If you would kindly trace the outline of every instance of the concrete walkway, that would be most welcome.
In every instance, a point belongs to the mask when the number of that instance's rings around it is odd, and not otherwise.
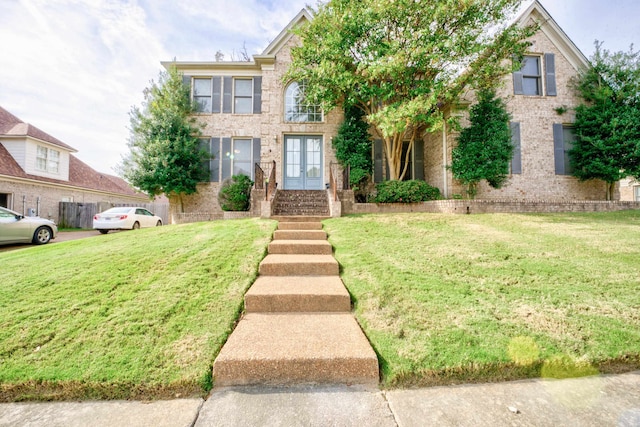
[[[151,427],[268,426],[487,426],[495,427],[512,426],[640,427],[640,371],[626,374],[563,380],[537,380],[477,385],[468,385],[407,390],[380,391],[374,388],[339,386],[273,388],[259,387],[226,388],[214,389],[206,401],[195,399],[149,402],[126,402],[122,401],[0,404],[0,426],[95,427],[147,426]]]

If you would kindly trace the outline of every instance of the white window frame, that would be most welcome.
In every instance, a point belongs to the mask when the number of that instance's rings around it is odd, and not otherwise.
[[[192,97],[194,102],[196,102],[197,106],[197,113],[210,113],[213,100],[213,82],[211,77],[193,77],[192,79],[193,93]],[[209,80],[209,94],[198,94],[196,91],[196,80]],[[207,99],[209,100],[208,104],[209,108],[203,108],[199,101],[202,99]]]
[[[523,81],[523,91],[525,96],[543,96],[543,89],[542,84],[543,76],[542,71],[543,67],[543,63],[542,56],[538,55],[524,55],[524,62],[528,58],[533,58],[537,60],[537,74],[524,74],[524,67],[525,69],[524,63],[521,69]],[[536,82],[536,88],[537,93],[526,93],[526,88],[525,81],[529,80],[534,78]]]
[[[232,98],[233,106],[233,114],[253,114],[253,102],[254,82],[252,77],[233,77],[233,94]],[[237,81],[250,81],[251,87],[249,96],[237,94],[236,85]],[[237,112],[237,99],[249,99],[249,107],[248,111],[244,112],[245,111]],[[242,139],[241,137],[237,139]]]
[[[35,166],[36,170],[53,174],[60,174],[60,161],[61,157],[60,155],[60,151],[40,145],[37,145],[36,154],[36,162]]]
[[[284,121],[291,123],[320,123],[324,122],[324,118],[323,111],[320,105],[312,104],[302,104],[296,100],[296,94],[303,93],[306,86],[305,82],[292,81],[294,82],[289,83],[285,89],[284,96],[285,100],[284,105]],[[303,116],[304,119],[297,119],[296,116]],[[295,90],[297,93],[290,93]],[[310,116],[313,120],[309,120]]]

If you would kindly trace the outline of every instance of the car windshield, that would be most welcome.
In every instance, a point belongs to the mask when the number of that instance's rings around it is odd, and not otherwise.
[[[117,208],[112,208],[107,210],[104,212],[102,213],[127,213],[133,208],[129,207],[115,207]]]

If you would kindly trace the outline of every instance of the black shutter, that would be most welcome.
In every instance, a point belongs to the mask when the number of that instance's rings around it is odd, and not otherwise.
[[[202,138],[198,140],[198,149],[199,151],[203,150],[206,151],[207,155],[210,156],[211,150],[211,148],[210,139],[209,139]],[[210,177],[210,173],[211,173],[210,167],[211,167],[209,158],[206,158],[208,159],[202,161],[201,166],[201,168],[205,171],[206,171],[207,176]]]
[[[560,175],[564,175],[565,173],[564,156],[563,125],[558,123],[554,123],[553,126],[554,148],[555,174]]]
[[[222,77],[212,77],[212,113],[221,113],[222,83]]]
[[[511,135],[513,147],[513,154],[511,162],[511,174],[522,174],[521,149],[521,143],[520,122],[510,122]]]
[[[191,85],[191,76],[187,75],[183,75],[182,77],[182,81],[185,86],[190,87]]]
[[[555,75],[555,55],[552,53],[544,53],[545,69],[546,96],[557,96],[556,80]]]
[[[518,71],[514,71],[513,74],[513,78],[514,94],[519,95],[524,95],[523,78],[522,67],[522,63],[520,63],[520,67]],[[517,63],[517,58],[514,57],[513,61]]]
[[[414,172],[413,179],[418,180],[424,180],[424,141],[419,138],[414,142],[413,154],[414,162],[413,161]]]
[[[373,146],[374,156],[374,182],[382,182],[383,180],[382,170],[383,164],[383,147],[381,139],[375,139]]]
[[[232,174],[231,165],[231,138],[222,138],[221,166],[222,168],[222,180],[230,178]]]
[[[233,77],[223,77],[223,113],[232,113],[232,91]]]
[[[253,163],[260,163],[261,153],[261,138],[253,138]],[[252,167],[252,169],[251,173],[254,180],[255,180],[254,172],[256,167]]]
[[[211,182],[219,182],[220,178],[220,164],[221,160],[220,151],[220,137],[216,137],[211,139],[211,153],[212,157],[211,162],[211,179],[210,177]]]
[[[253,90],[253,114],[261,114],[261,105],[262,81],[262,77],[256,76],[258,77],[254,77]]]

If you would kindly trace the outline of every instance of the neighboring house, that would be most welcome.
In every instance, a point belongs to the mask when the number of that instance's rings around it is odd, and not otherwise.
[[[343,117],[339,109],[324,113],[317,105],[303,105],[300,101],[301,82],[283,82],[282,78],[291,61],[291,48],[299,42],[289,29],[313,18],[303,9],[260,55],[255,55],[252,62],[162,62],[165,69],[175,65],[191,88],[192,97],[200,105],[197,117],[205,126],[203,144],[213,156],[208,166],[210,174],[209,182],[199,185],[198,194],[184,199],[185,212],[220,212],[216,196],[221,182],[233,174],[244,173],[254,178],[254,164],[262,164],[265,168],[275,160],[277,184],[279,189],[322,189],[328,185],[330,163],[336,161],[331,142]],[[580,69],[588,66],[588,61],[537,0],[519,16],[519,22],[524,25],[534,19],[542,28],[530,39],[531,45],[521,70],[506,78],[498,93],[505,100],[512,117],[511,125],[515,150],[509,180],[502,189],[496,190],[484,185],[479,186],[478,198],[491,199],[581,200],[605,199],[605,184],[597,181],[581,182],[571,176],[566,152],[571,146],[572,135],[573,109],[580,101],[569,87],[569,81]],[[422,179],[439,188],[445,197],[453,197],[463,192],[462,186],[453,179],[450,169],[452,148],[456,143],[456,133],[445,132],[428,134],[417,144],[411,159],[409,179]],[[386,167],[381,144],[375,141],[371,150],[374,161],[374,182],[386,179]],[[471,94],[461,105],[469,105],[474,101]],[[460,114],[464,119],[467,113],[463,110],[452,114]]]
[[[150,202],[148,196],[135,190],[121,178],[97,172],[73,155],[77,150],[35,127],[22,121],[0,106],[0,205],[27,215],[37,215],[59,222],[59,202],[119,204],[142,204]]]

